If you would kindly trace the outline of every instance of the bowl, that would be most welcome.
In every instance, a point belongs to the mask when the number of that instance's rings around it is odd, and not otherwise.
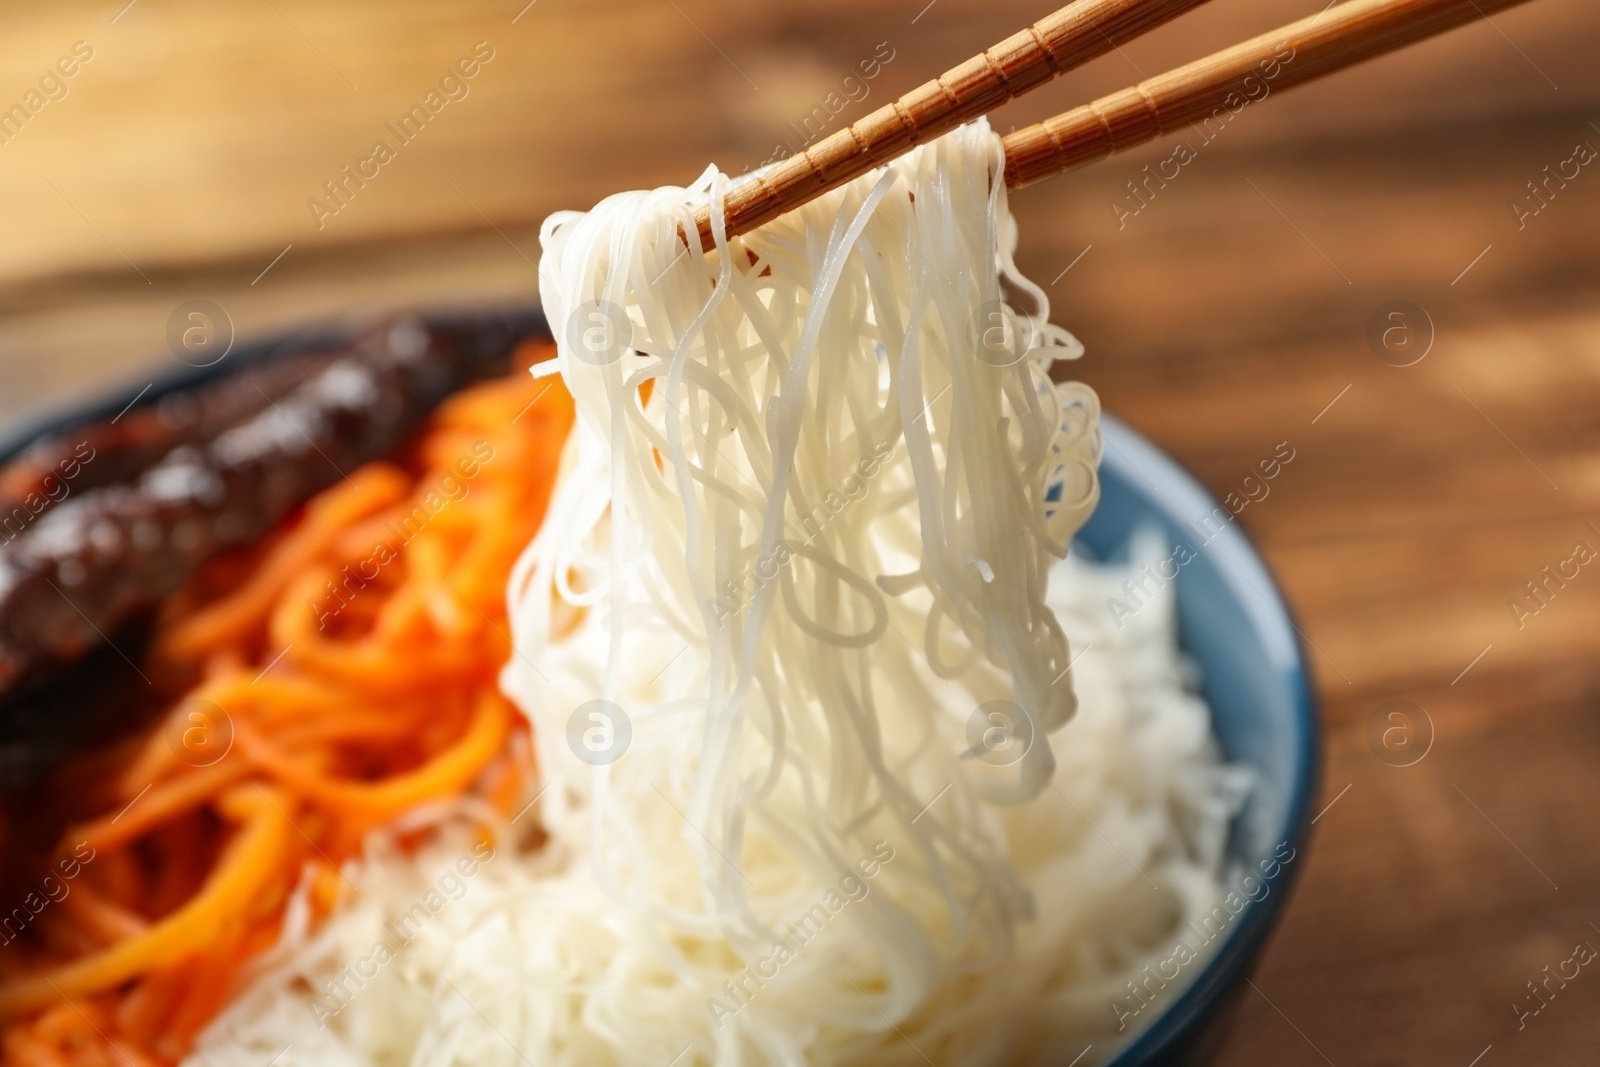
[[[1199,666],[1216,733],[1227,759],[1252,767],[1257,781],[1234,825],[1229,842],[1229,858],[1269,888],[1263,897],[1249,902],[1226,926],[1221,941],[1198,974],[1107,1062],[1108,1067],[1150,1067],[1201,1062],[1222,1037],[1251,970],[1303,864],[1309,809],[1317,778],[1317,723],[1302,649],[1293,620],[1268,570],[1237,522],[1197,481],[1130,427],[1108,414],[1103,420],[1102,500],[1076,540],[1100,560],[1125,559],[1134,531],[1153,528],[1194,548],[1194,558],[1179,568],[1175,581],[1180,644]],[[343,330],[301,334],[237,348],[222,362],[203,368],[180,367],[138,379],[126,388],[23,413],[0,426],[0,464],[12,459],[34,439],[145,404],[301,348],[332,344],[348,336]],[[548,335],[537,312],[524,308],[470,317],[475,322],[494,321],[515,336]],[[1276,863],[1278,874],[1263,880],[1263,863]],[[449,314],[425,317],[436,322],[462,321]]]
[[[1297,627],[1269,571],[1236,520],[1197,481],[1151,443],[1112,415],[1103,416],[1102,497],[1076,540],[1101,560],[1125,559],[1134,531],[1154,528],[1171,543],[1191,546],[1193,558],[1179,566],[1174,580],[1180,645],[1201,669],[1203,694],[1212,709],[1214,729],[1227,760],[1251,767],[1257,780],[1231,831],[1229,857],[1242,871],[1227,881],[1245,897],[1244,907],[1223,929],[1222,939],[1198,974],[1106,1066],[1149,1067],[1203,1062],[1224,1035],[1253,967],[1304,863],[1309,811],[1318,776],[1317,719]],[[1245,871],[1253,875],[1258,889],[1241,886]]]

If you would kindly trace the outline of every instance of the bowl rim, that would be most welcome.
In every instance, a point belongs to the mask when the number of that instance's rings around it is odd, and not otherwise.
[[[1109,1060],[1103,1067],[1132,1067],[1160,1061],[1189,1045],[1259,963],[1261,951],[1301,875],[1310,832],[1310,807],[1321,780],[1320,721],[1301,628],[1282,594],[1279,583],[1253,540],[1239,522],[1229,522],[1207,546],[1207,553],[1217,553],[1217,571],[1231,587],[1245,582],[1274,610],[1281,635],[1292,652],[1289,662],[1277,666],[1286,671],[1290,694],[1291,763],[1287,804],[1268,837],[1289,845],[1295,851],[1271,893],[1247,904],[1198,974],[1168,1004]],[[1132,480],[1150,481],[1154,497],[1189,514],[1205,514],[1223,506],[1186,468],[1123,420],[1103,411],[1100,428],[1109,448],[1102,456],[1102,466],[1111,466]]]
[[[0,465],[18,458],[33,442],[130,410],[154,405],[171,395],[311,347],[339,345],[354,336],[353,329],[326,326],[280,332],[264,340],[237,346],[230,356],[205,367],[182,366],[123,374],[123,384],[95,387],[29,405],[0,420]],[[1108,1060],[1103,1067],[1137,1067],[1171,1054],[1192,1041],[1259,960],[1261,948],[1279,919],[1305,863],[1286,864],[1275,892],[1249,903],[1193,980]],[[1271,834],[1298,852],[1308,844],[1310,805],[1321,781],[1319,719],[1301,630],[1271,570],[1252,539],[1238,522],[1230,522],[1210,544],[1221,557],[1217,570],[1227,579],[1249,582],[1279,617],[1292,657],[1286,666],[1293,699],[1291,789],[1284,815]],[[1108,412],[1101,412],[1101,432],[1110,448],[1102,454],[1102,464],[1151,483],[1156,498],[1201,515],[1222,504],[1185,468],[1130,425]],[[460,322],[468,313],[420,313],[429,322]]]
[[[11,463],[37,441],[66,433],[72,429],[153,406],[168,397],[241,372],[261,363],[310,350],[331,349],[349,341],[355,333],[348,329],[320,327],[301,330],[284,330],[262,340],[237,345],[216,362],[201,366],[178,363],[167,368],[152,360],[149,369],[123,369],[107,381],[74,387],[56,396],[42,398],[0,418],[0,464]]]
[[[104,380],[73,387],[55,396],[44,397],[0,417],[0,465],[14,461],[34,442],[92,423],[155,406],[168,397],[237,374],[273,360],[311,352],[334,352],[358,340],[364,331],[379,323],[411,317],[432,328],[449,329],[498,326],[520,337],[552,337],[542,312],[536,305],[501,303],[486,306],[456,305],[413,311],[373,312],[321,318],[300,326],[288,326],[265,333],[262,337],[237,344],[216,361],[199,366],[176,360],[168,367],[155,357],[145,366],[119,369]]]

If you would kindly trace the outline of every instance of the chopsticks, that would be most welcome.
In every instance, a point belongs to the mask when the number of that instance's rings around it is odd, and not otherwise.
[[[1076,0],[965,62],[758,175],[730,187],[725,199],[729,236],[747,232],[883,164],[920,143],[931,140],[1205,2],[1201,0]],[[695,215],[704,251],[714,248],[708,210]]]
[[[1147,141],[1173,128],[1216,117],[1223,119],[1268,95],[1376,57],[1527,0],[1352,0],[1311,16],[1003,137],[1006,186],[1016,189]]]
[[[1175,127],[1237,110],[1270,94],[1378,56],[1527,0],[1351,0],[1003,137],[1006,184],[1015,189],[1145,142]],[[730,187],[725,199],[728,235],[747,232],[1004,103],[1198,5],[1205,0],[1079,0],[804,151]],[[702,249],[714,249],[708,210],[695,217]]]

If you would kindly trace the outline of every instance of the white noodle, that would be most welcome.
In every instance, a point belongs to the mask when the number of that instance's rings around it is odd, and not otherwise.
[[[307,1006],[301,980],[328,981],[464,847],[463,831],[447,829],[414,861],[381,844],[354,872],[358,901],[315,933],[292,920],[277,956],[204,1038],[196,1065],[289,1047],[282,1064],[939,1063],[1065,1062],[1093,1040],[1096,1063],[1122,1039],[1113,1005],[1140,967],[1170,949],[1178,926],[1218,901],[1225,832],[1243,794],[1240,775],[1218,764],[1206,710],[1180,678],[1169,600],[1157,599],[1117,629],[1099,606],[1122,575],[1058,558],[1097,500],[1098,401],[1086,386],[1050,384],[1049,364],[1082,349],[1047,319],[1045,295],[1015,272],[998,140],[980,121],[743,238],[727,239],[720,223],[725,176],[711,169],[694,187],[615,195],[588,213],[554,215],[543,228],[542,294],[579,414],[547,520],[511,579],[515,655],[502,682],[533,722],[546,789],[537,812],[551,839],[536,858],[504,854],[333,1016]],[[568,741],[570,716],[598,696],[622,709],[632,742],[616,762],[591,766]],[[1035,305],[1027,314],[1006,309],[1013,360],[979,348],[1005,281]],[[598,299],[628,333],[611,359],[575,347]],[[712,255],[685,254],[679,233],[709,200],[718,242]],[[997,748],[983,709],[1016,708]]]

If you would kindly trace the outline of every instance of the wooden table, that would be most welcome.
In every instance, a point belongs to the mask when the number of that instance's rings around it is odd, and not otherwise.
[[[1600,543],[1600,170],[1587,165],[1520,228],[1510,202],[1583,141],[1600,149],[1600,13],[1590,0],[1543,0],[1424,47],[1247,111],[1131,217],[1110,206],[1182,137],[1017,194],[1023,269],[1048,286],[1056,316],[1089,346],[1078,371],[1117,412],[1225,494],[1284,441],[1297,457],[1240,516],[1282,581],[1312,651],[1327,749],[1319,817],[1297,891],[1218,1063],[1226,1064],[1593,1064],[1600,1041],[1600,981],[1587,967],[1519,1030],[1515,1005],[1581,941],[1600,947],[1600,853],[1590,836],[1600,805],[1600,562],[1531,601],[1523,584]],[[218,301],[244,336],[328,315],[533,297],[539,218],[615,189],[689,180],[712,158],[733,172],[758,162],[861,61],[891,51],[844,122],[1048,10],[1042,2],[730,4],[699,0],[333,3],[206,4],[192,0],[64,4],[0,16],[0,98],[18,97],[78,39],[97,53],[0,153],[0,407],[7,411],[169,367],[163,334],[174,306],[196,296]],[[1000,129],[1023,123],[1321,6],[1287,0],[1231,0],[1196,13],[995,116]],[[306,202],[481,40],[495,50],[469,87],[319,230]],[[1420,304],[1433,324],[1432,348],[1411,367],[1381,361],[1365,337],[1372,314],[1393,299]],[[1369,742],[1369,720],[1387,700],[1412,701],[1432,722],[1432,748],[1411,767]]]

